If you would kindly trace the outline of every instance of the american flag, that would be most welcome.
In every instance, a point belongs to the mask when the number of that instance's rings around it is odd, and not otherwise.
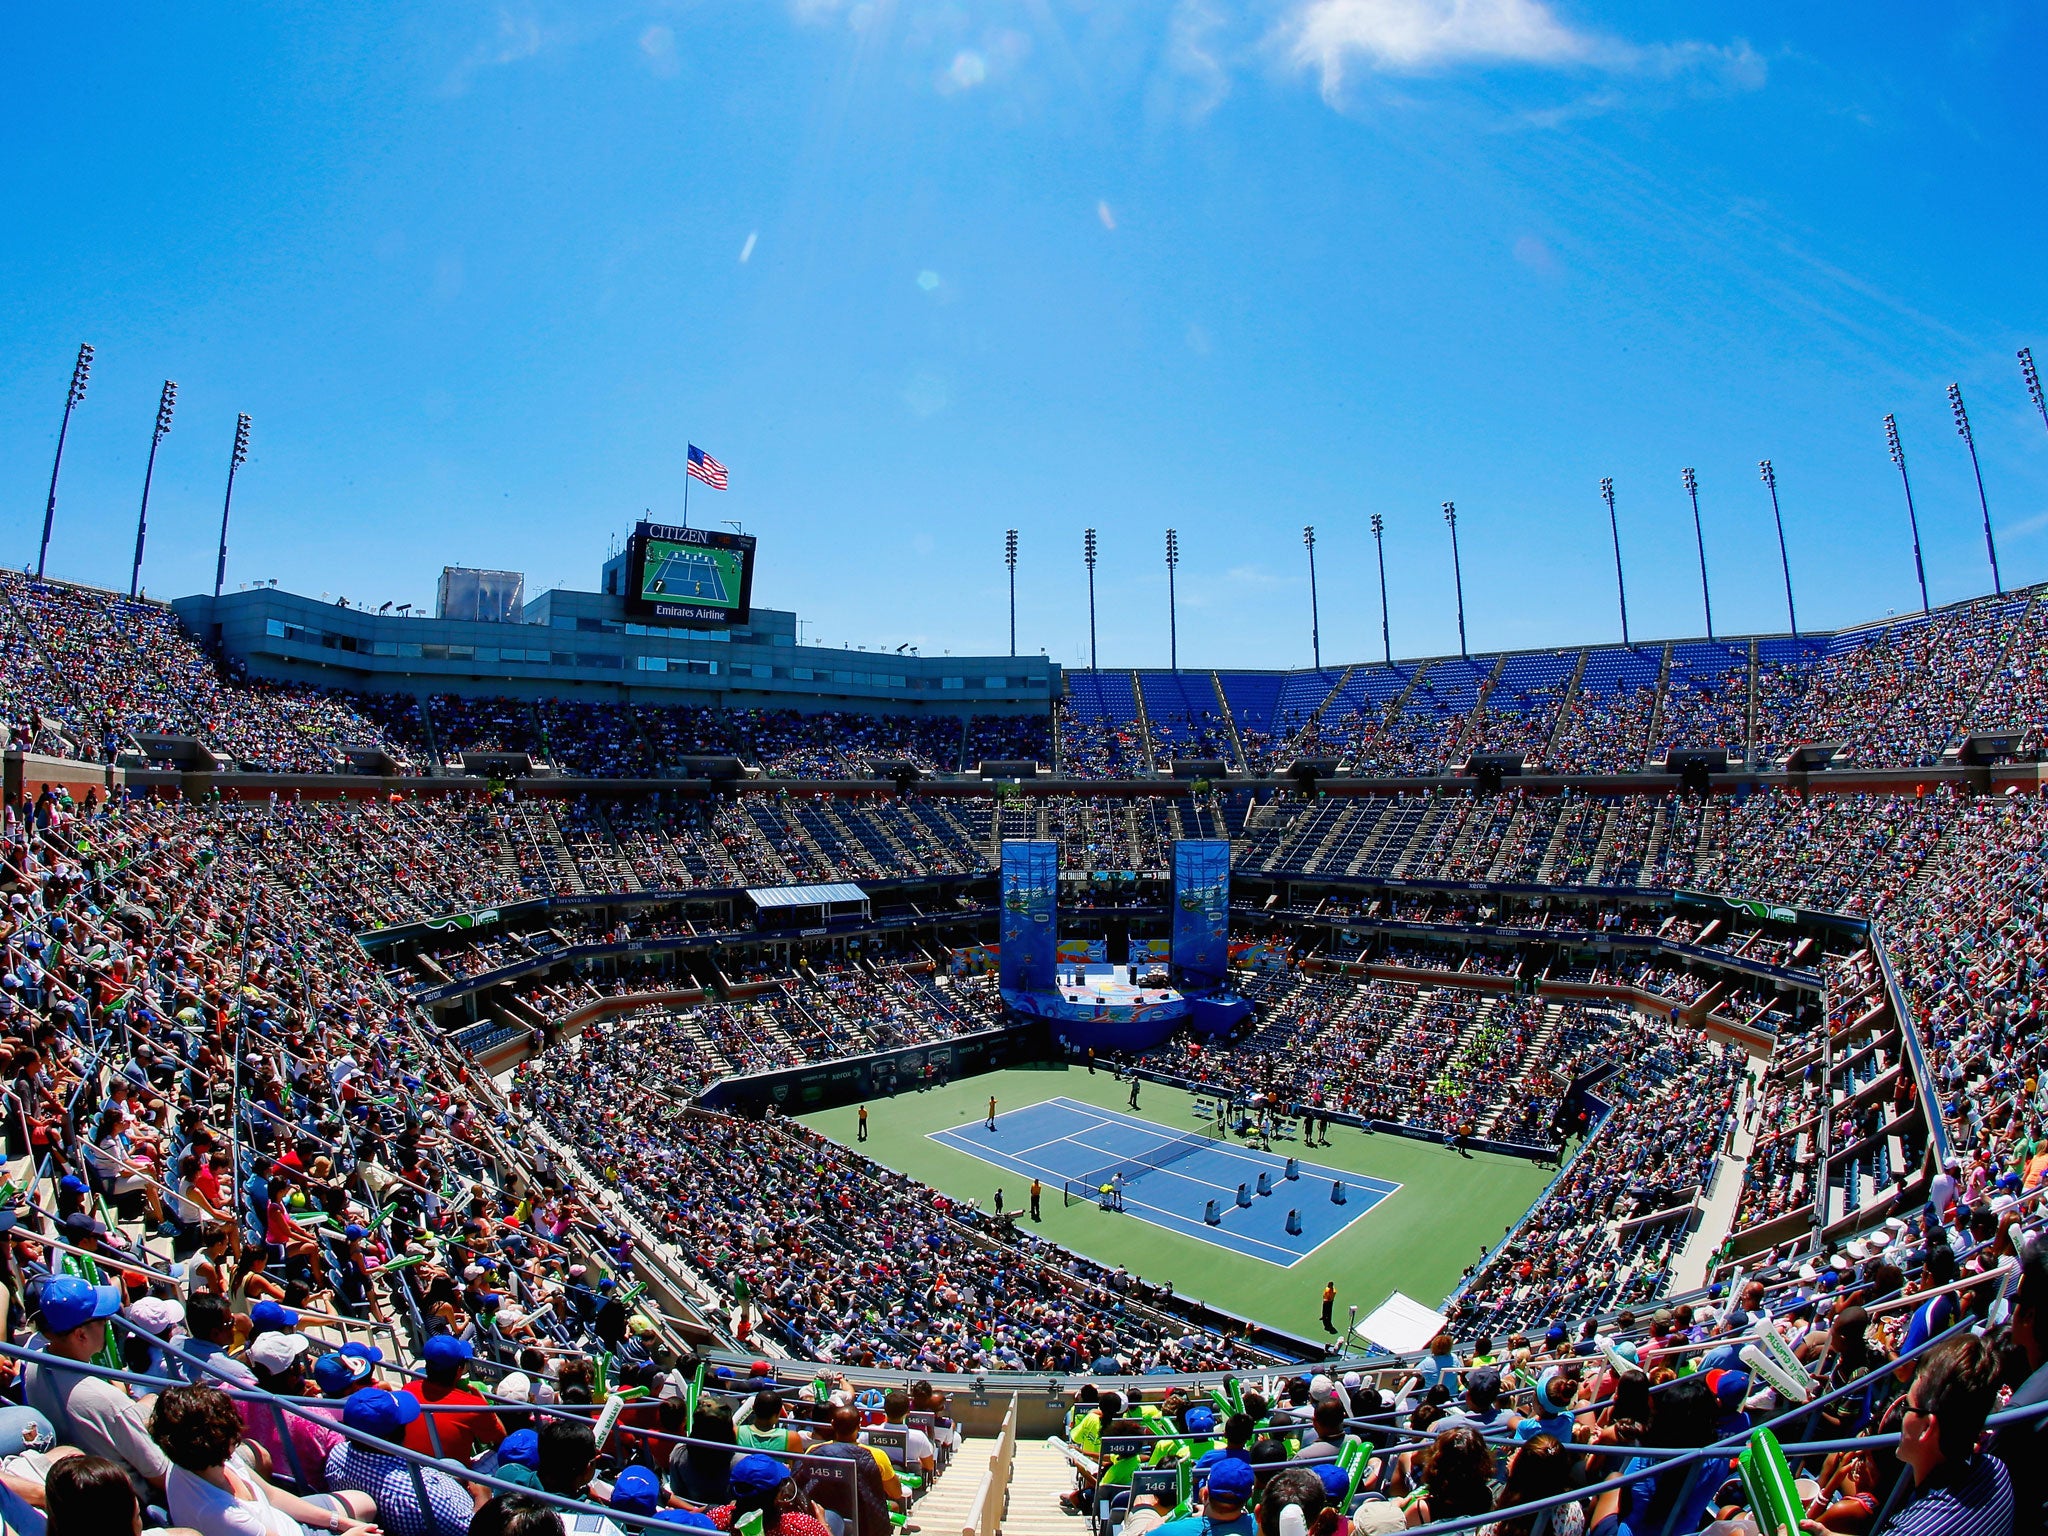
[[[687,474],[705,483],[714,489],[722,491],[728,489],[728,472],[723,464],[691,443],[688,447]]]

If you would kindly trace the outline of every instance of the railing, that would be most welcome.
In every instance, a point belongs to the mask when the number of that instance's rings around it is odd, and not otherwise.
[[[989,1467],[978,1486],[970,1507],[970,1519],[963,1525],[961,1536],[999,1536],[1001,1522],[1006,1512],[1008,1491],[1013,1474],[1018,1435],[1019,1398],[1012,1394],[1000,1431],[996,1449],[990,1458]]]
[[[1945,1167],[1953,1155],[1938,1095],[1934,1090],[1930,1065],[1920,1038],[1918,1022],[1910,1007],[1892,966],[1882,930],[1872,933],[1872,950],[1877,960],[1894,1014],[1899,1023],[1903,1044],[1925,1121],[1935,1168]]]

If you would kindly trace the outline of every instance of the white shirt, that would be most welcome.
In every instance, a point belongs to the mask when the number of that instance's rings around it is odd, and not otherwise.
[[[166,1477],[166,1499],[172,1524],[197,1530],[204,1536],[305,1536],[301,1523],[271,1505],[262,1484],[243,1469],[228,1467],[230,1480],[240,1484],[249,1496],[242,1499],[197,1474],[173,1464]]]

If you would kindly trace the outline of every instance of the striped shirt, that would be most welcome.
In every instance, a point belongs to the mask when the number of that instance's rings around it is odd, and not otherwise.
[[[1887,1536],[2013,1536],[2014,1508],[2010,1483],[2004,1464],[1995,1456],[1979,1455],[1963,1462],[1943,1464],[1887,1526]]]

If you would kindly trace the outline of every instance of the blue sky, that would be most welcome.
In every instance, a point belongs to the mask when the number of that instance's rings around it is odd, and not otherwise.
[[[1305,523],[1317,526],[1324,659],[1371,658],[1380,646],[1369,514],[1384,515],[1396,654],[1456,649],[1444,500],[1458,503],[1472,648],[1602,641],[1618,634],[1602,475],[1615,477],[1636,636],[1699,634],[1698,577],[1680,467],[1697,467],[1721,631],[1783,628],[1783,593],[1759,457],[1776,461],[1804,626],[1845,623],[1916,603],[1903,503],[1881,420],[1898,413],[1937,603],[1989,588],[1973,480],[1943,392],[1959,380],[1971,409],[2008,586],[2048,578],[2048,433],[2022,390],[2015,348],[2043,351],[2040,60],[2048,24],[2027,5],[1606,7],[1563,0],[707,0],[694,4],[330,6],[8,10],[0,107],[0,508],[9,561],[33,558],[65,382],[79,340],[99,348],[91,390],[72,425],[51,562],[55,573],[124,587],[157,387],[179,380],[179,415],[159,457],[145,586],[162,597],[207,589],[235,411],[254,416],[254,455],[238,486],[229,580],[426,604],[443,563],[506,565],[542,585],[592,586],[609,538],[644,513],[679,515],[687,439],[731,466],[731,492],[692,492],[692,520],[738,519],[762,541],[756,603],[799,610],[807,639],[982,653],[1005,647],[1002,531],[1021,529],[1019,643],[1070,664],[1086,656],[1080,531],[1099,529],[1101,654],[1126,666],[1166,660],[1163,529],[1178,528],[1183,665],[1306,664]]]

